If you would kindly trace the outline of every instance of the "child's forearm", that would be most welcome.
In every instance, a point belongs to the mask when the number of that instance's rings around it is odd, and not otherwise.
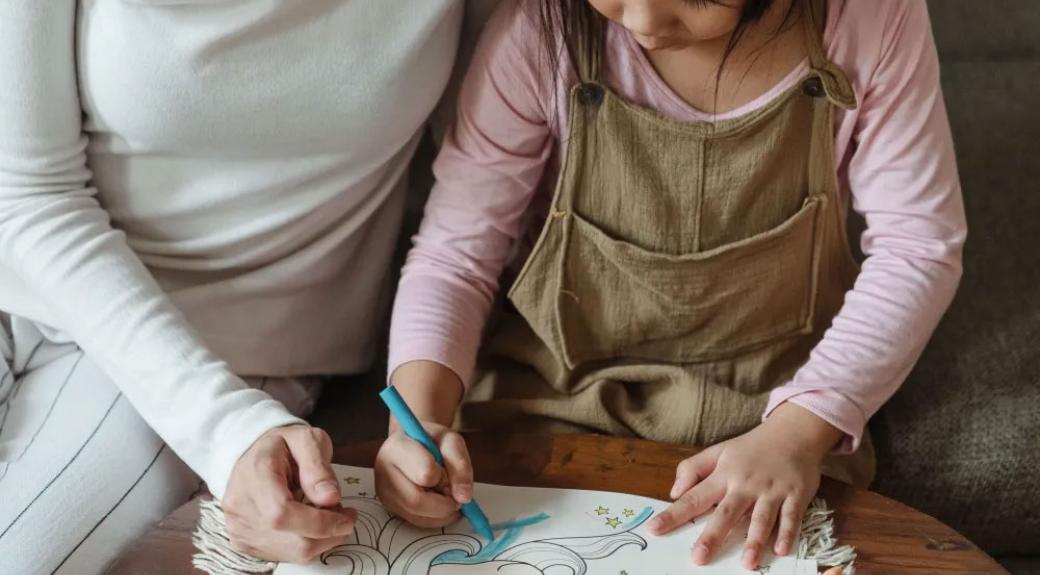
[[[451,426],[457,409],[464,392],[464,388],[458,376],[450,369],[439,363],[431,361],[413,361],[402,365],[393,372],[390,383],[395,386],[417,417],[423,421],[430,421],[447,426]],[[398,424],[391,417],[390,427],[392,431]]]
[[[763,425],[771,427],[775,433],[779,433],[801,447],[806,454],[821,460],[830,453],[844,436],[843,432],[826,421],[806,409],[791,402],[785,402],[772,411]]]

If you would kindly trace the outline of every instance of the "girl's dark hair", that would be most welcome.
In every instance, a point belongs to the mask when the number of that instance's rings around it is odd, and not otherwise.
[[[549,69],[555,78],[560,72],[560,59],[566,57],[572,66],[577,69],[576,53],[580,49],[576,40],[580,34],[589,41],[591,50],[602,50],[602,40],[606,27],[606,19],[589,5],[588,0],[540,0],[539,20]],[[737,26],[731,34],[717,72],[715,91],[716,100],[724,66],[750,26],[761,19],[778,0],[745,0]],[[799,1],[807,0],[792,0],[787,13],[775,33],[779,34],[791,20]],[[726,6],[727,0],[686,0],[692,4],[714,4]]]

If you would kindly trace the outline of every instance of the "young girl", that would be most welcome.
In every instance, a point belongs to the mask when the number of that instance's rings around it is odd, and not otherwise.
[[[670,508],[652,521],[650,531],[661,535],[717,506],[712,520],[692,549],[693,562],[705,564],[740,518],[751,515],[743,563],[752,569],[776,530],[775,552],[787,554],[822,472],[865,487],[873,475],[873,456],[864,425],[905,378],[955,292],[966,229],[951,140],[939,85],[938,64],[924,0],[525,0],[503,6],[486,31],[459,99],[458,119],[434,168],[438,179],[400,285],[391,339],[391,380],[443,445],[445,470],[394,427],[376,462],[380,497],[395,511],[421,526],[453,521],[457,506],[471,497],[472,476],[463,441],[448,425],[482,429],[592,431],[711,447],[678,465]],[[504,268],[510,301],[489,325],[478,370],[474,360]],[[860,268],[846,239],[849,207],[866,218]]]

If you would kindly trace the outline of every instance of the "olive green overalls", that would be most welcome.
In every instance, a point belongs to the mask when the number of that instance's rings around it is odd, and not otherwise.
[[[705,446],[742,434],[760,423],[770,390],[792,379],[839,310],[859,270],[847,243],[845,213],[839,200],[833,129],[833,107],[855,108],[855,95],[845,74],[825,57],[821,40],[825,17],[824,0],[801,1],[811,67],[807,78],[763,107],[741,117],[714,122],[679,122],[622,100],[599,82],[601,42],[579,37],[575,57],[581,81],[571,90],[569,135],[558,185],[541,236],[508,295],[516,311],[504,312],[483,351],[481,369],[461,411],[459,423],[462,428],[581,430]],[[867,439],[853,456],[832,456],[825,464],[825,473],[864,486],[873,477],[873,451]]]

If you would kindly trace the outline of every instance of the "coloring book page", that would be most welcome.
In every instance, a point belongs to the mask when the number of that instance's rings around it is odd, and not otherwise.
[[[604,492],[563,489],[512,487],[476,483],[473,494],[494,527],[496,538],[492,543],[476,534],[464,519],[441,530],[418,529],[388,513],[376,499],[372,469],[336,465],[336,470],[343,492],[343,505],[358,510],[358,522],[349,543],[332,549],[310,565],[280,564],[274,575],[747,575],[816,575],[816,562],[792,557],[768,558],[760,568],[750,572],[739,565],[746,525],[736,529],[709,566],[700,567],[690,562],[691,547],[710,516],[702,517],[671,534],[659,538],[646,533],[645,524],[653,515],[667,508],[668,502],[632,495]]]

